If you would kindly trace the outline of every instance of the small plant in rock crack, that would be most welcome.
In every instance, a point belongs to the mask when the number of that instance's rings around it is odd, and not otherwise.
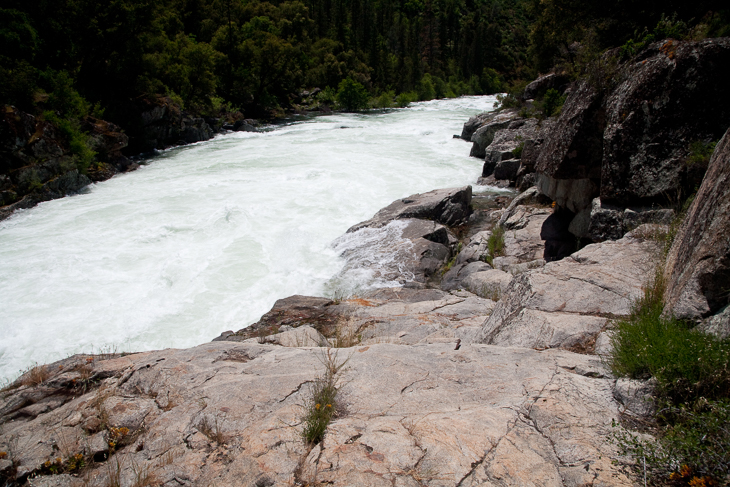
[[[324,438],[328,426],[332,419],[343,412],[343,406],[338,400],[339,383],[343,369],[349,358],[340,362],[336,350],[327,349],[320,359],[325,369],[323,374],[315,379],[303,406],[304,413],[301,419],[304,426],[302,436],[306,443],[314,445],[320,443]]]
[[[487,254],[482,258],[491,266],[493,266],[493,261],[495,257],[504,255],[505,241],[505,232],[504,228],[500,226],[496,226],[492,231],[487,242]]]

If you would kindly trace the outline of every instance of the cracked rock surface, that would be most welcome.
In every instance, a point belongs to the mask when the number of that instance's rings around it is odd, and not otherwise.
[[[340,389],[347,409],[334,419],[323,442],[311,448],[301,440],[301,410],[313,381],[322,371],[322,349],[220,341],[188,349],[142,353],[89,363],[79,356],[56,375],[76,376],[81,365],[108,376],[85,391],[50,385],[26,386],[2,395],[3,418],[9,414],[9,397],[68,396],[68,401],[38,415],[22,414],[4,425],[0,445],[17,463],[20,476],[42,471],[46,460],[80,453],[90,456],[95,419],[128,427],[111,459],[80,477],[63,475],[55,485],[106,485],[118,470],[122,485],[132,485],[137,471],[149,472],[160,485],[312,485],[315,481],[337,485],[407,486],[538,485],[631,485],[629,480],[610,461],[617,454],[605,440],[621,406],[613,397],[613,382],[597,358],[554,349],[546,351],[467,344],[455,351],[452,342],[407,346],[385,343],[339,349],[339,360],[347,360]],[[110,431],[99,430],[108,441]]]

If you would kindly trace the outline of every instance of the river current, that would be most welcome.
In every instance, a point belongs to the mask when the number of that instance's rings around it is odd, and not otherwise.
[[[28,366],[54,361],[78,352],[133,351],[192,346],[211,340],[226,330],[238,330],[258,320],[278,299],[295,294],[318,295],[346,294],[365,287],[391,285],[342,272],[344,262],[333,242],[351,226],[366,219],[397,198],[434,189],[473,184],[481,171],[481,160],[468,157],[470,144],[452,137],[469,117],[492,108],[494,97],[465,97],[412,104],[409,108],[376,113],[321,116],[279,125],[260,133],[230,133],[199,144],[166,150],[136,171],[90,186],[86,193],[47,202],[0,222],[0,379],[11,379]]]

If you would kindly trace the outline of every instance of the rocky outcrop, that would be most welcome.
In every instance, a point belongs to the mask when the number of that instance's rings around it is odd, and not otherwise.
[[[552,73],[551,73],[539,77],[527,85],[520,97],[523,100],[536,99],[543,96],[550,89],[554,89],[562,94],[567,88],[570,81],[568,77],[560,74]]]
[[[353,226],[348,230],[348,234],[367,227],[374,228],[382,227],[394,220],[401,219],[419,219],[430,220],[448,226],[454,226],[466,223],[470,213],[470,205],[472,194],[471,185],[459,188],[440,189],[421,194],[417,194],[395,201],[388,206],[382,209],[371,219]]]
[[[52,124],[42,118],[31,115],[11,106],[5,106],[0,121],[0,219],[7,218],[14,210],[29,208],[41,202],[78,192],[93,181],[108,179],[118,171],[134,169],[135,165],[120,153],[127,146],[128,138],[116,125],[90,117],[84,120],[81,129],[88,134],[89,147],[97,153],[97,162],[87,169],[79,165],[66,137]]]
[[[638,56],[620,66],[614,77],[619,82],[611,88],[600,90],[589,80],[582,80],[571,92],[556,123],[549,132],[536,160],[537,184],[542,192],[583,220],[572,227],[587,230],[585,210],[590,208],[594,199],[600,197],[601,205],[614,205],[620,213],[626,209],[656,209],[656,205],[686,197],[699,182],[704,168],[692,167],[687,163],[691,144],[696,141],[717,140],[730,124],[730,95],[723,81],[725,67],[730,60],[730,37],[693,42],[664,41],[653,44]],[[628,230],[619,226],[609,238],[619,238]],[[598,238],[609,237],[608,231],[597,231]]]
[[[506,110],[492,113],[484,117],[485,122],[475,130],[470,139],[474,143],[469,156],[483,158],[486,156],[486,149],[493,141],[497,131],[507,128],[515,120],[519,118],[516,110]],[[472,122],[471,127],[476,122]],[[465,131],[468,129],[465,125]]]
[[[674,241],[668,256],[666,269],[667,287],[665,295],[666,313],[684,319],[697,320],[719,312],[723,308],[730,304],[730,131],[728,131],[717,146],[712,158],[705,178]]]
[[[478,485],[498,481],[504,485],[633,485],[611,461],[618,453],[607,440],[621,407],[603,364],[596,358],[558,350],[540,351],[467,344],[454,351],[454,343],[435,343],[411,347],[385,343],[360,346],[330,354],[339,364],[347,360],[340,393],[344,405],[328,428],[324,441],[314,446],[303,442],[301,420],[315,378],[323,372],[322,357],[327,350],[253,343],[216,342],[185,350],[165,350],[103,360],[78,356],[50,367],[50,376],[40,385],[21,385],[0,395],[3,427],[0,444],[18,480],[49,474],[58,457],[62,466],[77,454],[92,466],[79,474],[44,477],[55,485],[103,486],[117,479],[123,486],[141,477],[165,485],[182,482],[192,486],[220,485],[277,486],[323,482],[333,485],[418,485],[424,481],[436,485]]]
[[[657,244],[630,234],[619,241],[590,245],[566,258],[516,276],[483,326],[476,340],[481,343],[508,346],[520,346],[540,349],[558,347],[580,352],[592,352],[598,335],[606,327],[607,317],[628,316],[633,302],[640,297],[646,274],[656,265]]]
[[[137,142],[148,149],[163,149],[175,145],[182,145],[207,140],[213,137],[214,131],[203,118],[193,117],[186,113],[167,96],[159,96],[155,98],[144,98],[137,101],[141,124],[141,137],[143,141]]]
[[[495,179],[515,179],[520,163],[521,152],[526,141],[535,139],[538,128],[538,121],[534,119],[519,119],[512,122],[505,128],[496,132],[492,141],[485,151],[485,161],[482,172],[482,177],[486,177],[495,172]]]

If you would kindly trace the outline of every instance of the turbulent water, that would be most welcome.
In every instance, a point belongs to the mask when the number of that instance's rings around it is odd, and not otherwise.
[[[86,193],[41,204],[0,223],[0,378],[9,378],[35,363],[46,363],[75,353],[105,350],[130,351],[192,346],[212,339],[227,329],[237,330],[258,320],[280,298],[295,294],[328,295],[378,283],[362,281],[368,276],[341,274],[344,262],[332,242],[352,225],[366,219],[397,198],[437,188],[472,184],[480,173],[481,161],[468,157],[470,145],[452,137],[472,115],[492,108],[493,97],[467,97],[458,99],[426,102],[383,113],[333,115],[307,119],[276,127],[262,133],[237,133],[218,136],[210,141],[166,151],[135,172],[92,185]]]

